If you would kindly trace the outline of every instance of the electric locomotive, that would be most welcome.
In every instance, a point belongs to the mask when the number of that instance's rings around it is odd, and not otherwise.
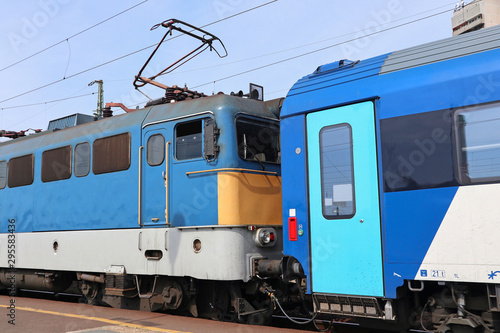
[[[295,259],[282,256],[279,115],[282,99],[263,103],[263,87],[250,84],[250,94],[218,94],[210,96],[177,86],[170,87],[156,81],[155,77],[168,73],[207,49],[223,56],[215,47],[226,50],[221,41],[210,32],[172,18],[154,26],[150,30],[163,26],[167,31],[134,80],[136,90],[149,83],[164,90],[164,97],[148,102],[143,109],[128,109],[120,103],[110,103],[95,117],[78,114],[52,121],[47,131],[28,136],[6,133],[12,137],[22,137],[0,144],[0,287],[9,288],[12,295],[18,288],[62,292],[75,283],[87,303],[150,311],[170,310],[204,317],[261,324],[269,320],[274,308],[269,297],[273,284],[294,283],[303,273]],[[175,30],[201,41],[199,46],[155,76],[143,78],[142,73],[165,39]],[[111,107],[120,106],[127,113],[113,117]]]
[[[112,117],[109,107],[103,119],[65,128],[74,116],[52,122],[52,129],[0,144],[0,283],[11,289],[13,275],[15,288],[61,292],[76,281],[87,302],[132,309],[188,311],[197,316],[262,323],[273,312],[268,297],[259,291],[263,284],[259,277],[270,275],[264,271],[259,273],[259,262],[278,268],[282,259],[280,153],[278,116],[279,100],[269,102],[221,94],[204,97],[180,88],[173,88],[165,97],[143,108]],[[15,244],[15,261],[6,252],[9,244]]]
[[[298,81],[288,93],[281,114],[284,244],[284,254],[294,256],[303,266],[315,312],[335,318],[348,316],[353,321],[389,330],[415,329],[442,332],[500,332],[500,206],[497,201],[500,196],[500,28],[498,26],[360,61],[340,61],[318,67],[315,72]]]

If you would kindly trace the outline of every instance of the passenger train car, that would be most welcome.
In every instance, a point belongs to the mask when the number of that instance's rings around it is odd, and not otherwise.
[[[282,257],[281,222],[281,191],[278,108],[279,101],[264,102],[221,94],[191,99],[182,92],[176,97],[170,96],[141,109],[67,128],[68,119],[58,119],[53,125],[58,128],[0,144],[0,281],[2,286],[60,292],[76,281],[89,303],[107,304],[114,307],[148,310],[183,310],[199,316],[255,322],[270,317],[270,300],[256,290],[263,285],[257,277],[259,259],[279,265]]]
[[[311,295],[316,313],[351,317],[359,322],[381,328],[405,330],[409,328],[442,332],[500,332],[500,26],[360,61],[340,61],[318,67],[313,73],[300,79],[289,91],[281,112],[282,177],[284,232],[284,254],[298,258],[307,277],[307,292]]]

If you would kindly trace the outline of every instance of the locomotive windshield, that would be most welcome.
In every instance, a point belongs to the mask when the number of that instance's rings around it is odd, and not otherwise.
[[[238,154],[243,160],[272,163],[280,163],[280,159],[279,124],[277,121],[270,121],[262,119],[258,119],[247,117],[238,117],[236,120],[236,131],[238,147]]]

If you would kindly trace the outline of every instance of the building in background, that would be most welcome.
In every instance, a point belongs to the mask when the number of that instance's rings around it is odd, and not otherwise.
[[[455,7],[455,11],[452,20],[453,36],[493,26],[500,24],[500,0],[476,0],[465,5],[463,1]]]

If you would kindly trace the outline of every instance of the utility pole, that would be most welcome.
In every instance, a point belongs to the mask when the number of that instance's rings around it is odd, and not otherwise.
[[[95,83],[99,84],[98,85],[98,91],[97,108],[94,113],[94,114],[98,119],[103,117],[104,102],[103,89],[103,80],[95,80],[88,84],[88,86],[92,86]]]

